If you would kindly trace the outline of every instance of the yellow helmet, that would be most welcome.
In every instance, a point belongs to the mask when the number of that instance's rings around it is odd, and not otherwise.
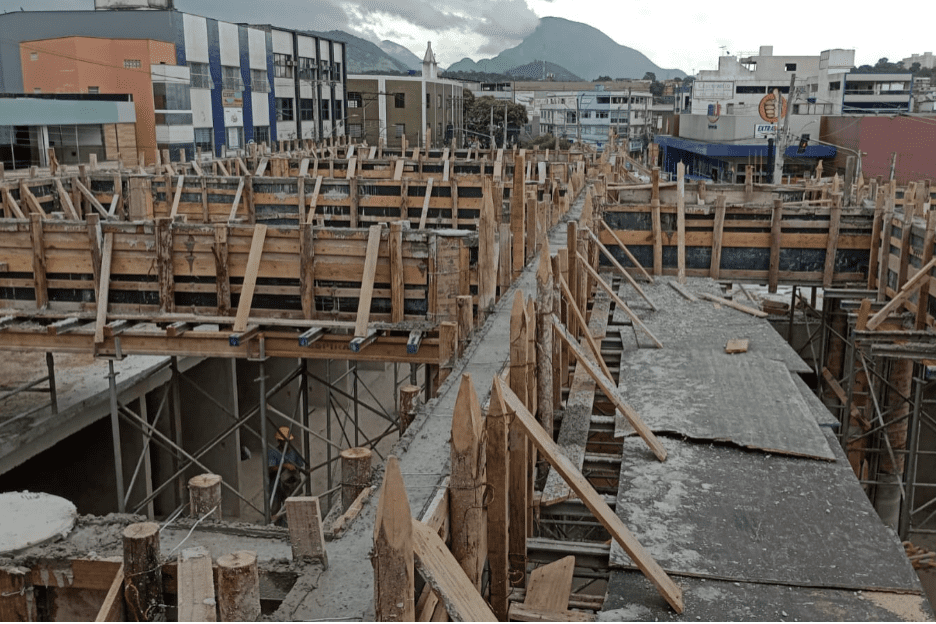
[[[275,435],[276,440],[281,441],[287,440],[291,441],[295,439],[291,433],[289,428],[285,426],[281,426],[277,431]]]

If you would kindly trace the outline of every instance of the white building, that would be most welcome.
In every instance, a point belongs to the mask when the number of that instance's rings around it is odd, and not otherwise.
[[[593,91],[543,91],[534,93],[529,113],[539,117],[541,132],[575,141],[581,141],[601,148],[607,141],[612,127],[619,137],[629,139],[627,146],[630,151],[638,152],[643,150],[657,126],[653,117],[652,97],[650,93],[627,90],[605,91],[602,85],[596,85]]]

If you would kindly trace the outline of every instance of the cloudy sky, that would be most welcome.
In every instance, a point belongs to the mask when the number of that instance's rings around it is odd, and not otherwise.
[[[514,46],[535,29],[541,16],[556,16],[593,25],[619,43],[641,51],[660,67],[681,69],[688,73],[717,67],[717,57],[724,52],[735,54],[756,53],[760,45],[773,45],[776,55],[816,55],[825,48],[855,48],[857,64],[872,64],[885,55],[893,61],[934,48],[928,19],[912,19],[907,11],[875,11],[872,18],[869,13],[835,3],[809,3],[797,6],[779,4],[774,12],[761,3],[743,3],[730,6],[684,0],[468,0],[175,0],[176,9],[231,21],[266,23],[301,29],[323,30],[340,29],[377,42],[386,38],[405,46],[421,58],[430,39],[440,65],[445,67],[467,56],[479,60]],[[93,9],[93,0],[0,0],[0,7],[12,9]]]

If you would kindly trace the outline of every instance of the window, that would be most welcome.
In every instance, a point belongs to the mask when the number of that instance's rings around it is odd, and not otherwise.
[[[88,93],[91,94],[98,94],[101,92],[100,91],[99,87],[95,86],[89,86],[88,89]]]
[[[405,93],[395,93],[394,96],[394,108],[405,108]]]
[[[362,106],[362,94],[359,92],[348,92],[347,97],[347,108],[358,108]]]
[[[786,63],[785,66],[785,71],[791,72],[792,71],[796,71],[797,67],[796,63]]]
[[[735,91],[738,94],[761,94],[765,93],[765,88],[766,87],[762,86],[737,85]]]
[[[226,66],[222,66],[222,85],[223,89],[235,91],[243,91],[244,86],[240,69],[239,67]]]
[[[726,114],[730,115],[733,114],[734,110],[734,104],[732,103],[728,103],[726,107]]]
[[[321,103],[322,105],[322,113],[321,118],[324,122],[330,119],[330,100],[324,98]]]
[[[244,143],[244,132],[242,127],[226,127],[226,144],[228,148],[235,149],[239,149],[243,147]]]
[[[292,55],[286,54],[274,54],[274,77],[291,78],[294,76],[294,68],[295,62],[292,57]]]
[[[270,137],[270,130],[269,126],[255,126],[253,130],[253,139],[255,143],[269,143]]]
[[[193,121],[193,117],[192,113],[171,113],[157,112],[155,115],[155,122],[157,125],[170,126],[179,126],[192,125]]]
[[[33,61],[37,61],[38,59],[38,53],[36,52],[31,52],[30,55],[30,60]]]
[[[588,119],[592,118],[592,111],[587,111],[587,110],[581,112],[581,118],[584,119]]]
[[[294,121],[294,107],[292,98],[276,98],[276,117],[277,121]]]
[[[597,99],[597,103],[600,104],[609,104],[610,102],[610,96],[598,96]]]
[[[255,70],[251,69],[251,91],[258,93],[268,93],[270,89],[266,71],[264,70]]]
[[[307,57],[299,57],[299,78],[305,80],[317,80],[317,68],[315,59]]]
[[[841,90],[841,81],[836,81],[834,82],[830,82],[829,85],[829,90],[832,91]]]
[[[769,86],[767,92],[772,93],[776,90],[783,94],[789,93],[789,85],[782,86],[776,85],[778,86]]]
[[[37,93],[42,93],[42,92],[41,88],[37,87],[34,88],[34,93],[39,94]]]
[[[442,96],[441,94],[437,94],[437,108],[442,108]]]
[[[334,72],[333,79],[339,81],[342,79],[342,75],[341,63],[334,63]]]
[[[189,84],[185,84],[153,82],[154,102],[154,109],[157,111],[191,111],[191,107],[190,88]]]
[[[354,138],[361,138],[363,135],[363,131],[362,124],[356,123],[348,123],[348,133],[349,137]]]
[[[431,94],[427,93],[426,96],[426,108],[429,109],[431,105]]]
[[[395,124],[395,136],[398,137],[404,137],[405,135],[405,124]]]
[[[190,87],[193,88],[210,89],[213,87],[208,64],[204,63],[189,62],[190,74]]]
[[[607,119],[609,116],[609,112],[607,111],[596,111],[596,118],[603,119]]]
[[[194,136],[196,149],[206,152],[213,152],[213,128],[194,128]]]
[[[142,67],[141,60],[137,59],[125,59],[123,62],[124,68],[129,69],[138,69]]]
[[[314,121],[314,113],[315,99],[300,99],[300,121]]]

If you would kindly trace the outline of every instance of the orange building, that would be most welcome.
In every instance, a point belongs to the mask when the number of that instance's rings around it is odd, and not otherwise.
[[[115,39],[84,37],[64,37],[51,39],[20,42],[20,52],[23,76],[23,90],[27,93],[108,93],[131,94],[135,103],[136,119],[136,146],[131,153],[122,150],[121,157],[126,165],[137,165],[137,150],[145,152],[147,162],[155,162],[157,148],[152,65],[176,65],[175,44],[147,39]]]

